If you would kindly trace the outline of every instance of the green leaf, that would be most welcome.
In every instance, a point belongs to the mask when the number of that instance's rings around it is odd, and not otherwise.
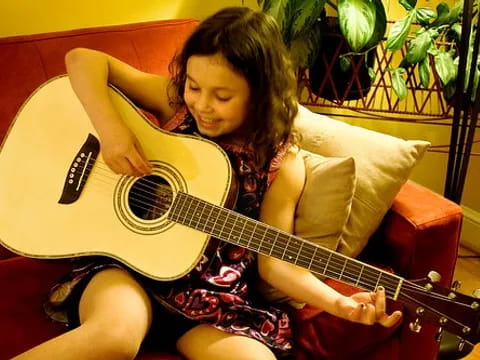
[[[340,67],[343,72],[347,72],[351,67],[351,63],[350,58],[349,56],[341,55],[339,58]]]
[[[376,78],[376,73],[374,69],[370,67],[368,67],[368,73],[371,83],[374,83]]]
[[[408,11],[413,10],[411,9],[415,8],[417,0],[400,0],[399,3]]]
[[[429,31],[425,31],[409,42],[408,48],[406,56],[407,63],[412,65],[417,63],[423,60],[427,56],[427,52],[433,43],[431,36]]]
[[[365,47],[367,50],[373,47],[378,45],[384,38],[387,26],[387,18],[385,8],[381,0],[372,0],[375,6],[375,24],[372,36]]]
[[[296,13],[292,17],[291,38],[292,40],[309,33],[312,27],[319,17],[325,5],[326,0],[303,0],[295,7]]]
[[[358,52],[367,45],[369,41],[372,37],[375,29],[376,11],[375,2],[368,0],[338,0],[337,6],[339,25],[342,33],[350,47],[354,52]]]
[[[395,93],[400,100],[404,99],[407,95],[407,89],[406,82],[402,75],[405,71],[406,70],[402,68],[398,68],[393,71],[392,84],[393,89]]]
[[[456,78],[456,74],[455,67],[453,59],[449,53],[440,50],[437,55],[434,56],[436,70],[443,85],[447,84]]]
[[[429,87],[430,79],[430,72],[429,59],[430,58],[426,57],[421,61],[420,61],[418,69],[419,70],[419,74],[422,87],[426,89],[427,88]]]
[[[416,9],[416,19],[419,23],[423,25],[427,25],[430,21],[431,19],[435,18],[435,12],[433,9],[429,8],[418,8],[420,9]]]
[[[456,23],[452,25],[451,29],[450,29],[453,35],[452,36],[456,41],[460,41],[461,37],[462,29],[462,27],[460,23]]]
[[[399,20],[394,23],[387,38],[386,47],[387,50],[394,51],[399,50],[404,44],[406,40],[410,30],[413,20],[415,16],[415,12],[411,11],[407,16]]]
[[[442,91],[445,98],[445,99],[450,100],[455,95],[456,87],[456,83],[453,81],[443,86]]]
[[[289,48],[290,56],[295,67],[310,67],[314,62],[317,56],[322,45],[321,30],[320,26],[313,26],[310,33],[307,36],[295,39],[291,43]]]
[[[463,10],[463,0],[461,1],[456,2],[454,7],[450,12],[449,16],[449,20],[448,20],[450,24],[460,21],[460,16]]]
[[[447,3],[443,2],[439,4],[438,4],[436,9],[437,11],[437,16],[435,20],[431,25],[432,26],[439,26],[447,24],[450,22],[450,9]]]
[[[263,6],[262,11],[273,16],[282,30],[285,28],[285,10],[290,0],[263,0]]]

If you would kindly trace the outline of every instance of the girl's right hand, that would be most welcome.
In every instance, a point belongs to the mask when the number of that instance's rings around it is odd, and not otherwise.
[[[111,170],[118,174],[137,176],[144,176],[151,173],[151,167],[136,136],[123,124],[120,124],[110,131],[108,136],[104,136],[101,141],[102,153],[105,163],[109,166]]]

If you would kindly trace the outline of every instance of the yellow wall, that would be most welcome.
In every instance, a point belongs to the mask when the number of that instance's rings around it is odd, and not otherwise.
[[[196,17],[201,19],[226,6],[242,6],[242,0],[120,0],[43,0],[39,1],[25,0],[0,0],[0,37],[49,32],[104,25],[112,25],[163,19]],[[244,0],[244,6],[256,7],[256,0]]]

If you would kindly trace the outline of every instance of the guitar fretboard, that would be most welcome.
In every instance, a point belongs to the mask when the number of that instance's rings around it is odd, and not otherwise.
[[[367,290],[374,291],[380,286],[385,287],[387,297],[397,299],[403,279],[390,273],[378,269],[330,250],[298,237],[225,208],[215,205],[183,192],[178,192],[168,215],[169,219],[175,222],[200,231],[226,242],[240,246],[261,254],[274,257],[305,268],[318,275],[336,279]]]

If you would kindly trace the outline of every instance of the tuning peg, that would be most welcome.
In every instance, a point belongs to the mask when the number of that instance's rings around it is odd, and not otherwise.
[[[477,289],[473,291],[473,297],[478,298],[476,299],[480,299],[480,289]]]
[[[429,272],[427,276],[432,283],[436,283],[440,281],[441,279],[441,275],[437,272],[432,270],[432,271]]]
[[[435,335],[435,339],[438,343],[439,342],[442,340],[443,334],[443,328],[441,327],[439,327]]]
[[[462,283],[462,282],[458,280],[455,280],[452,284],[451,289],[455,291],[459,291],[460,287],[461,289]]]
[[[416,318],[415,322],[410,322],[409,327],[412,332],[418,333],[420,332],[422,327],[418,318]]]
[[[463,349],[465,345],[465,341],[466,342],[464,339],[460,339],[460,340],[458,344],[458,350],[461,352]]]

